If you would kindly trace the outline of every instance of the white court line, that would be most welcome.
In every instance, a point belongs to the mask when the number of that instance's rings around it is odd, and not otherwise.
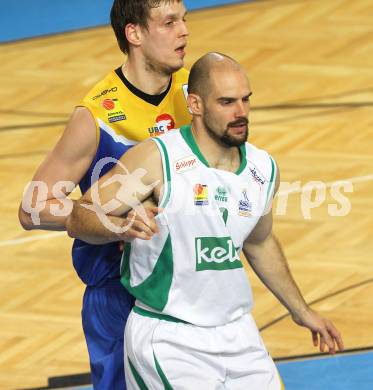
[[[30,237],[26,237],[17,239],[0,241],[0,247],[10,246],[15,245],[23,244],[24,243],[53,238],[55,237],[66,236],[66,232],[64,231],[62,232],[56,232],[48,233]]]
[[[17,239],[0,241],[0,247],[2,247],[22,244],[23,243],[36,241],[41,240],[50,239],[48,238],[58,237],[66,235],[66,232],[53,232],[30,237],[21,238]],[[323,184],[320,188],[330,187],[336,184],[343,182],[358,183],[362,182],[373,181],[373,173],[372,175],[360,176],[344,179],[340,179],[330,182],[323,183]],[[278,192],[277,196],[294,194],[302,192],[302,188],[293,190],[286,191],[282,191]],[[312,187],[316,188],[317,186]]]

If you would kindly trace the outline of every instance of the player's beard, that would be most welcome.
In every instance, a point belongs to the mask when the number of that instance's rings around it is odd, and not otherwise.
[[[209,134],[216,140],[220,143],[230,147],[235,147],[240,146],[244,144],[248,138],[249,133],[248,126],[248,119],[244,117],[239,118],[235,121],[228,123],[226,128],[222,134],[223,135],[219,135],[219,131],[217,127],[218,127],[211,118],[207,110],[203,118],[203,122],[206,129]],[[246,125],[246,129],[244,133],[240,136],[235,136],[230,134],[229,130],[232,126],[236,126],[238,125]]]

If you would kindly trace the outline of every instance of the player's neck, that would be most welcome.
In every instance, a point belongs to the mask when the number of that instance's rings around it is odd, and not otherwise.
[[[196,131],[195,124],[193,124],[191,129],[194,139],[197,144],[200,151],[208,163],[210,167],[227,171],[236,172],[240,166],[241,162],[241,158],[240,153],[238,147],[232,147],[228,146],[223,143],[218,141],[214,138],[204,129],[198,127]]]
[[[142,64],[137,64],[135,60],[131,60],[126,62],[122,67],[122,71],[127,80],[138,89],[143,92],[150,95],[159,95],[166,90],[169,85],[171,74],[162,73],[146,67]]]

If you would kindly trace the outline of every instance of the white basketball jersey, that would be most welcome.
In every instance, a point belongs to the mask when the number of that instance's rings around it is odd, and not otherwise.
[[[266,152],[246,143],[240,147],[241,164],[237,172],[231,172],[210,167],[198,148],[189,125],[154,139],[161,153],[164,177],[164,186],[160,207],[164,209],[156,218],[161,232],[148,241],[137,239],[126,246],[121,265],[122,283],[137,299],[136,305],[141,308],[199,326],[216,326],[226,324],[238,318],[252,308],[252,294],[248,279],[240,259],[240,253],[244,242],[266,210],[272,199],[276,173],[276,164]]]

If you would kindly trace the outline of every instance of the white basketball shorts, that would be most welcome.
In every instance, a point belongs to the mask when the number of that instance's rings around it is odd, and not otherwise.
[[[213,327],[200,327],[184,323],[167,316],[163,316],[135,307],[129,316],[125,331],[125,362],[126,382],[128,390],[148,389],[163,390],[277,390],[283,389],[277,370],[265,347],[251,314],[247,314],[235,321],[223,326]]]

